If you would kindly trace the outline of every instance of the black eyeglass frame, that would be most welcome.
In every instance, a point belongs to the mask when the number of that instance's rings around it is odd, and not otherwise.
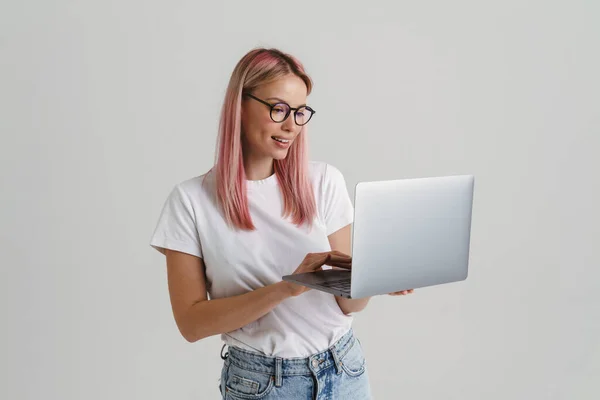
[[[285,102],[279,102],[272,104],[253,95],[249,93],[245,93],[245,95],[269,107],[270,109],[270,117],[272,121],[278,123],[282,123],[288,118],[292,111],[294,111],[294,122],[299,126],[303,126],[307,124],[312,118],[316,112],[315,110],[308,106],[303,106],[296,108],[291,107],[290,105]],[[288,110],[284,118],[280,121],[276,121],[273,117],[273,111],[277,105],[285,105],[288,109]],[[301,109],[306,109],[311,112],[311,114],[307,121],[302,124],[298,123],[297,118],[297,112]]]

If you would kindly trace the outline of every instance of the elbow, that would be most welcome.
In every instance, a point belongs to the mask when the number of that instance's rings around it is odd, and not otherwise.
[[[190,343],[194,343],[203,339],[207,337],[207,336],[195,331],[192,329],[187,329],[179,328],[180,332],[182,336],[186,341]]]
[[[340,305],[340,309],[343,314],[347,316],[352,316],[354,313],[359,312],[362,310],[355,308],[357,307],[353,307],[343,304],[345,305]]]
[[[199,326],[198,324],[186,323],[182,323],[178,325],[180,333],[186,341],[190,343],[194,343],[199,341],[212,335],[207,331],[206,326]]]
[[[197,315],[192,312],[193,307],[191,307],[185,311],[187,312],[175,313],[175,321],[178,329],[181,335],[186,341],[190,343],[194,343],[201,340],[210,335],[206,334],[206,328],[202,323],[198,323],[198,319]]]
[[[184,339],[189,343],[194,343],[200,340],[201,340],[201,338],[196,336],[187,335],[183,335]]]
[[[357,307],[356,308],[356,309],[352,311],[353,313],[357,312],[361,312],[365,310],[367,306],[367,302],[365,302],[363,303]]]
[[[350,316],[356,313],[363,311],[367,307],[370,297],[359,299],[352,299],[352,300],[339,297],[338,300],[338,304],[341,310],[345,315]]]
[[[361,312],[364,308],[365,307],[354,307],[350,308],[342,308],[342,311],[344,315],[348,316],[352,316],[357,313]]]
[[[181,320],[176,320],[176,324],[180,334],[186,341],[190,343],[194,343],[206,337],[202,332],[200,327],[196,324],[191,323],[185,319]]]
[[[192,332],[181,330],[180,331],[180,332],[182,336],[186,341],[190,343],[194,343],[200,340],[201,338],[197,335],[196,335]]]

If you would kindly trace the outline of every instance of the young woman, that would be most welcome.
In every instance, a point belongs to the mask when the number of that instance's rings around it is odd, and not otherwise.
[[[369,299],[346,299],[283,281],[282,275],[318,270],[323,267],[351,268],[351,225],[354,211],[343,176],[333,165],[307,160],[306,125],[316,112],[306,103],[313,83],[297,59],[276,49],[253,49],[241,59],[232,73],[221,114],[216,165],[205,174],[182,182],[174,187],[164,206],[151,242],[152,246],[166,255],[169,294],[176,323],[183,337],[191,343],[219,333],[228,347],[221,375],[220,392],[224,399],[369,399],[371,394],[362,346],[352,332],[352,314],[365,308]],[[407,294],[413,291],[402,291],[393,295]]]

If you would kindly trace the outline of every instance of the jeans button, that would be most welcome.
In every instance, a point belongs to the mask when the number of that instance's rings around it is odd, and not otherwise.
[[[312,364],[313,367],[317,368],[319,365],[319,361],[317,359],[313,359]]]

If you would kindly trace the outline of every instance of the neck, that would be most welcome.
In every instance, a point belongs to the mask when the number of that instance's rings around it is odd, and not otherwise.
[[[250,157],[245,157],[244,162],[244,166],[246,175],[246,179],[251,180],[259,180],[266,179],[274,173],[274,162],[272,158],[264,158],[259,160],[253,159]]]

